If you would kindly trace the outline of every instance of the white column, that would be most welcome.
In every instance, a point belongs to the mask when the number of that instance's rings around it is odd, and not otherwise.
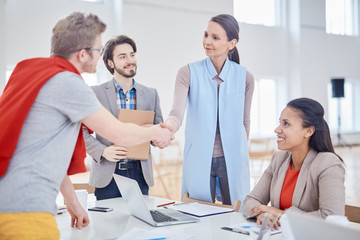
[[[1,94],[5,86],[6,81],[5,77],[6,73],[6,45],[6,19],[5,14],[6,0],[0,0],[0,37],[1,35],[0,39],[0,94]]]

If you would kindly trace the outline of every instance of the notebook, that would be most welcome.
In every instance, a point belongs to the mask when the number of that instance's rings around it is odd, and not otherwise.
[[[198,203],[199,202],[195,202],[191,203],[180,203],[166,206],[166,208],[175,210],[188,214],[198,217],[203,217],[208,216],[225,213],[231,212],[235,211],[233,209],[221,207]]]
[[[287,218],[291,227],[293,235],[296,240],[320,240],[318,239],[335,240],[343,239],[350,240],[356,240],[360,239],[360,230],[353,228],[346,227],[338,225],[328,222],[321,218],[292,212],[286,212]]]
[[[172,209],[159,209],[149,210],[146,204],[137,182],[135,180],[115,174],[113,174],[116,183],[127,207],[131,214],[141,220],[155,227],[186,223],[196,222],[200,220],[199,219],[182,213]]]

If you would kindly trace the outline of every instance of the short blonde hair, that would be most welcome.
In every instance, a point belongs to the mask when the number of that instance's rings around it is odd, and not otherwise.
[[[97,36],[105,31],[107,25],[101,21],[96,15],[92,14],[86,14],[78,12],[74,12],[67,17],[63,19],[59,20],[52,30],[51,47],[51,56],[59,56],[68,59],[70,55],[84,48],[93,47],[94,42]]]

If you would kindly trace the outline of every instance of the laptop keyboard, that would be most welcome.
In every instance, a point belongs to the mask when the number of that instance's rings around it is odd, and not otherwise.
[[[177,221],[177,220],[166,215],[158,211],[154,210],[150,211],[150,212],[154,221],[157,222],[166,222]]]

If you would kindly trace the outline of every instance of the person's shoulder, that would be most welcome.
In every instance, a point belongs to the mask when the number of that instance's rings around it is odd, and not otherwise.
[[[63,71],[56,74],[52,77],[51,77],[47,83],[49,85],[55,84],[56,85],[60,85],[69,86],[81,84],[85,83],[81,76],[75,73],[67,71]]]
[[[192,66],[196,66],[201,67],[207,64],[205,63],[210,60],[207,59],[209,59],[208,57],[200,60],[199,60],[191,62],[181,68],[189,67],[187,68],[190,68]]]
[[[136,82],[136,88],[137,90],[146,92],[151,93],[157,93],[157,90],[155,88],[149,87],[145,85],[138,82]]]
[[[99,91],[103,89],[108,88],[112,85],[110,84],[113,84],[113,80],[108,80],[110,81],[107,81],[103,83],[96,85],[91,86],[91,87],[95,93],[96,92]]]
[[[337,155],[331,152],[319,152],[316,156],[314,160],[313,159],[313,164],[315,164],[319,166],[320,167],[329,167],[335,165],[343,165],[343,163]]]

